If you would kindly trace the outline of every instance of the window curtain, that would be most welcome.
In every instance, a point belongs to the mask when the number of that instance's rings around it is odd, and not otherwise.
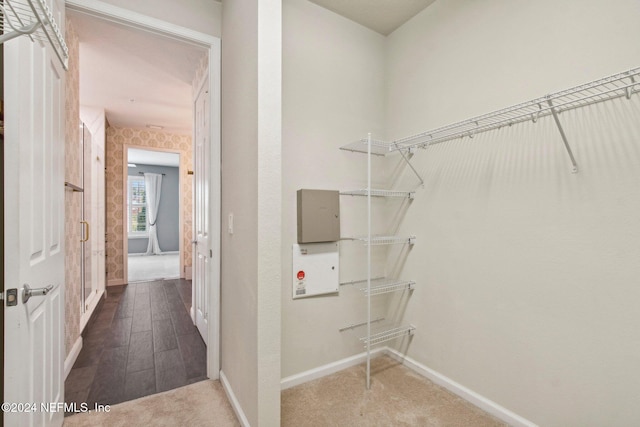
[[[162,174],[144,173],[146,200],[146,213],[148,226],[148,232],[149,236],[148,241],[148,245],[146,255],[157,255],[162,253],[158,242],[157,229],[156,225],[158,217],[158,210],[161,194]]]

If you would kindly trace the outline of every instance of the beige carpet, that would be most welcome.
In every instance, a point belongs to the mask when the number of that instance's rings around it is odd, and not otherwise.
[[[397,427],[403,426],[474,427],[506,426],[506,424],[488,414],[388,357],[384,356],[372,360],[372,390],[365,390],[364,378],[365,364],[359,365],[320,379],[291,388],[282,392],[281,408],[282,426],[301,427],[331,427],[374,426]],[[219,381],[209,380],[112,406],[109,413],[84,413],[65,418],[64,427],[82,426],[111,427],[127,426],[170,427],[178,426],[201,427],[211,426],[220,427],[240,426]]]
[[[359,365],[325,377],[282,391],[282,425],[299,427],[358,426],[421,426],[479,427],[490,426],[506,426],[506,424],[481,410],[388,357],[377,357],[372,362],[372,385],[370,390],[365,389],[365,365]]]
[[[240,426],[238,422],[224,391],[219,381],[207,380],[184,387],[126,402],[112,406],[109,413],[99,413],[93,412],[73,415],[65,418],[63,426],[68,427],[78,426],[113,427],[125,426],[168,427],[182,426],[197,427],[213,426],[217,427]]]

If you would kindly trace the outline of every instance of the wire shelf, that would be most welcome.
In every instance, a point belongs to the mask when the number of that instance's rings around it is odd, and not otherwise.
[[[359,288],[366,296],[373,295],[377,295],[408,290],[409,292],[415,288],[415,281],[400,281],[392,279],[371,279],[371,290],[369,293],[366,286]]]
[[[339,240],[346,241],[358,241],[362,242],[366,245],[376,246],[379,245],[408,244],[413,245],[416,241],[416,236],[372,236],[369,238],[366,236],[359,236],[357,237],[343,237]]]
[[[414,191],[399,191],[391,190],[375,189],[371,189],[370,193],[372,197],[385,197],[402,198],[406,198],[412,200],[414,199],[415,193]],[[352,190],[348,191],[340,192],[340,195],[359,196],[366,196],[369,194],[369,190],[365,189],[358,190]]]
[[[359,237],[355,239],[363,242],[367,245],[375,246],[380,245],[407,244],[411,245],[415,244],[416,238],[415,236],[407,236],[409,237],[401,236],[371,236],[371,238],[365,237]]]
[[[634,94],[640,92],[640,67],[624,72],[525,102],[516,105],[445,126],[400,139],[387,143],[391,150],[408,149],[414,147],[423,147],[444,142],[463,137],[472,137],[476,134],[531,120],[535,123],[539,118],[590,105],[622,97],[630,98]]]
[[[394,147],[391,143],[380,140],[371,139],[371,154],[378,156],[385,156],[394,152]],[[368,153],[368,138],[364,138],[359,140],[340,147],[341,150],[363,153]]]
[[[384,330],[371,335],[367,337],[359,338],[363,343],[365,347],[375,345],[401,337],[413,335],[416,328],[412,324],[407,326],[402,326]]]
[[[0,44],[23,35],[30,37],[32,41],[36,40],[41,42],[50,44],[66,70],[68,67],[68,49],[63,37],[60,29],[57,24],[51,11],[44,0],[4,0],[3,4],[0,4]]]

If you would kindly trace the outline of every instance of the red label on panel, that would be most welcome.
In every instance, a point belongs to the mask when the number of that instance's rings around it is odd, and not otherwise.
[[[304,271],[299,271],[297,274],[297,279],[299,280],[303,280],[305,278],[305,274]]]

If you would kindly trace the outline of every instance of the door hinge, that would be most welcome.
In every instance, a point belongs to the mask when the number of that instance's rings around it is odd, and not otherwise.
[[[209,250],[210,254],[210,258],[214,257],[213,256],[212,251],[212,249]]]

